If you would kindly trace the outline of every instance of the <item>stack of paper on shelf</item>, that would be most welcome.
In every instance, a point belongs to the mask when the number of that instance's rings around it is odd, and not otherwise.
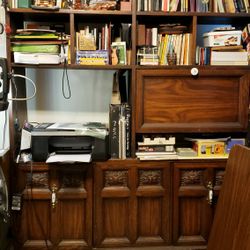
[[[61,51],[62,47],[67,45],[66,41],[61,40],[55,30],[39,29],[19,29],[14,36],[14,40],[12,43],[12,49],[14,56],[14,63],[33,64],[59,64],[62,62]]]

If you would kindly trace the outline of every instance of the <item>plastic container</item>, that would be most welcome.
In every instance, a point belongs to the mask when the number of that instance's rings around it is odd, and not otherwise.
[[[226,46],[240,45],[241,43],[241,37],[242,31],[238,30],[232,30],[228,31],[219,31],[204,33],[203,36],[204,43],[204,47]]]

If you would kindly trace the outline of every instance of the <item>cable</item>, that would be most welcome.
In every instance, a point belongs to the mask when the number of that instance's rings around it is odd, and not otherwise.
[[[14,79],[15,78],[17,77],[26,79],[26,80],[30,81],[34,89],[33,95],[30,96],[25,98],[9,98],[9,100],[20,101],[26,101],[31,99],[35,97],[36,93],[36,86],[32,79],[29,78],[23,75],[15,74],[11,74],[11,80],[13,83],[15,87],[16,93],[16,97],[17,95],[17,90]]]
[[[64,59],[64,66],[63,70],[62,83],[62,89],[63,97],[66,99],[70,99],[71,97],[71,90],[69,82],[68,74],[67,70],[67,66],[66,59]],[[67,84],[68,92],[68,96],[66,96],[65,91],[65,79],[64,81],[65,76],[66,75]]]
[[[61,39],[62,43],[61,45],[63,50],[64,56],[63,54],[64,58],[63,72],[62,81],[62,93],[64,98],[66,99],[70,99],[72,95],[71,94],[71,89],[68,76],[67,66],[67,62],[65,52],[65,47],[63,41],[63,35],[61,32]],[[65,89],[65,81],[64,79],[66,75],[67,84],[68,94],[68,96],[66,96]]]
[[[28,201],[29,201],[32,208],[33,208],[34,214],[38,223],[44,238],[45,246],[47,250],[51,249],[50,248],[48,244],[48,240],[49,241],[47,233],[46,233],[44,228],[42,224],[42,222],[38,214],[36,207],[32,201],[33,197],[33,163],[34,162],[30,161],[30,197],[28,192],[27,191],[28,197]]]

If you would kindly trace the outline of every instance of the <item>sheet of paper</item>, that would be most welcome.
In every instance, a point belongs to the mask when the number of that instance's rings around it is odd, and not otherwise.
[[[46,163],[54,163],[58,162],[65,163],[82,162],[89,163],[91,160],[91,154],[52,154],[47,158]]]
[[[22,150],[29,149],[31,146],[31,133],[28,131],[24,129],[22,129],[21,138],[21,143],[20,150]]]

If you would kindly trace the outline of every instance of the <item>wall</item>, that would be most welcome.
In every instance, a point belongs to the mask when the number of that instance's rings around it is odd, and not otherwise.
[[[28,122],[74,122],[97,121],[108,123],[108,114],[112,91],[112,84],[114,71],[110,71],[100,70],[96,71],[90,70],[68,70],[68,77],[72,95],[70,99],[64,99],[62,92],[62,79],[63,71],[59,69],[48,70],[44,69],[35,70],[33,69],[27,69],[27,76],[33,80],[37,87],[37,94],[35,98],[28,101]],[[28,97],[33,94],[33,88],[26,80],[27,92]],[[65,92],[68,96],[67,82],[64,80]]]

